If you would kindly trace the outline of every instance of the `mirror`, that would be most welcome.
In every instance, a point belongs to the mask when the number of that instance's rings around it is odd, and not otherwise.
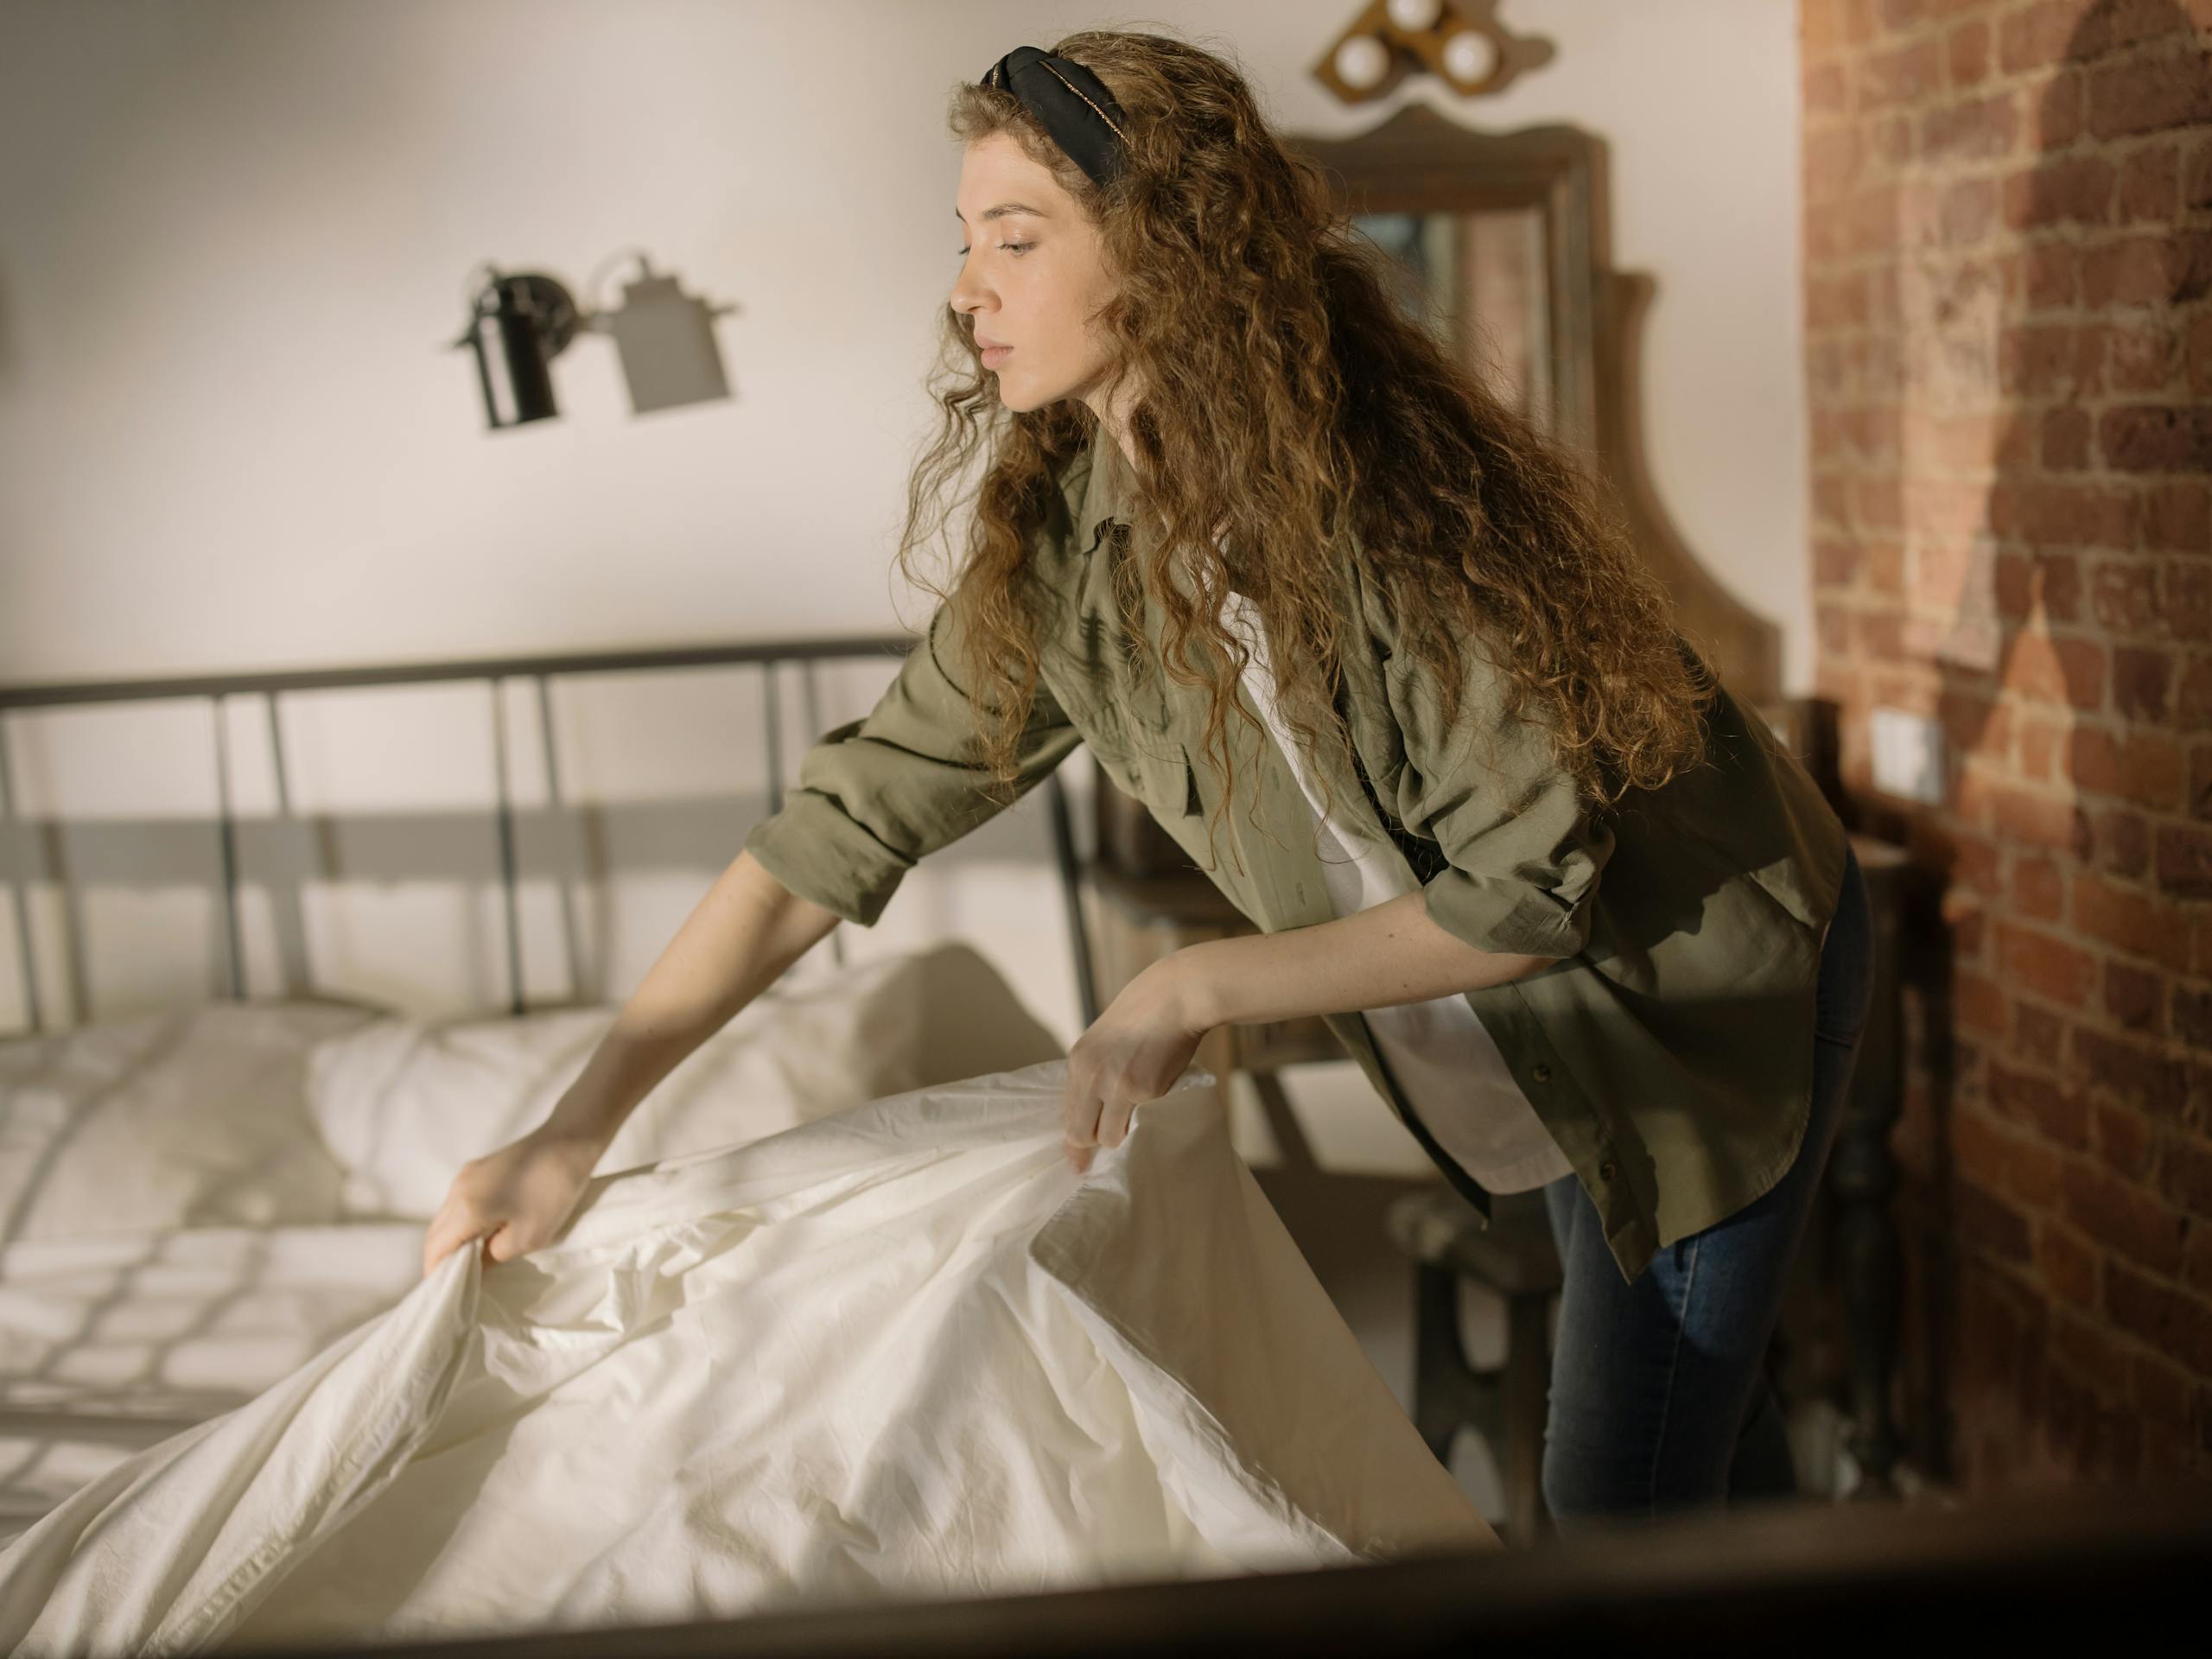
[[[1352,216],[1355,227],[1391,255],[1401,277],[1397,297],[1407,315],[1431,328],[1456,359],[1484,374],[1522,412],[1548,430],[1557,419],[1549,359],[1550,308],[1545,270],[1546,248],[1542,215],[1525,206],[1462,213],[1362,213]]]
[[[1426,104],[1408,102],[1372,130],[1346,139],[1291,134],[1290,147],[1323,166],[1337,193],[1338,207],[1393,257],[1405,307],[1559,442],[1583,455],[1611,487],[1637,546],[1675,597],[1678,622],[1741,702],[1782,722],[1779,628],[1727,592],[1692,552],[1669,519],[1645,468],[1639,423],[1638,330],[1655,288],[1649,277],[1610,266],[1605,147],[1597,136],[1563,124],[1492,134],[1462,126]]]

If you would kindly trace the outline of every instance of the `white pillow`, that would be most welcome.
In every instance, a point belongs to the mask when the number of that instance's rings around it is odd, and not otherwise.
[[[1060,1057],[1063,1050],[979,954],[954,944],[925,952],[878,960],[764,993],[680,1064],[632,1112],[595,1168],[602,1174],[760,1138],[875,1098]],[[389,1018],[318,1047],[308,1063],[308,1095],[313,1122],[344,1171],[341,1200],[348,1218],[434,1216],[462,1163],[512,1141],[543,1122],[613,1026],[619,1010],[604,1007],[455,1020]]]
[[[0,1241],[51,1239],[200,1226],[323,1224],[339,1220],[341,1174],[305,1110],[304,1069],[314,1047],[375,1020],[377,1010],[338,1003],[246,1001],[97,1022],[69,1031],[0,1042]]]

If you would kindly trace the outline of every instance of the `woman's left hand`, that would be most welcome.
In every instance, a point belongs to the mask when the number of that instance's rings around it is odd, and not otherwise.
[[[1151,963],[1129,982],[1071,1049],[1064,1111],[1064,1132],[1070,1164],[1078,1174],[1088,1169],[1098,1147],[1117,1147],[1125,1137],[1135,1107],[1166,1095],[1189,1065],[1211,1025],[1199,1007],[1201,983],[1186,950]]]

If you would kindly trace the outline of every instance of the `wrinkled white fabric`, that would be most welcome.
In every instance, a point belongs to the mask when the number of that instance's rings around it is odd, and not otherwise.
[[[1311,1566],[1497,1541],[1408,1422],[1230,1147],[1217,1097],[1193,1072],[1078,1177],[1061,1154],[1063,1059],[869,1103],[752,1143],[595,1179],[556,1244],[486,1268],[477,1249],[457,1249],[395,1306],[344,1335],[250,1402],[141,1452],[69,1497],[0,1554],[0,1646],[16,1652],[164,1653],[282,1641],[365,1640],[711,1617],[885,1595],[995,1594],[1108,1580]]]

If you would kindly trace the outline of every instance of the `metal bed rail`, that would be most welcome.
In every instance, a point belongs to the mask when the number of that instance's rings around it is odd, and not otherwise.
[[[258,696],[264,702],[280,817],[291,813],[279,727],[278,699],[287,693],[471,681],[484,682],[491,703],[495,804],[511,1014],[524,1012],[517,855],[503,686],[512,679],[532,682],[550,806],[562,808],[550,684],[554,678],[697,667],[755,667],[762,675],[764,736],[770,814],[781,810],[785,791],[779,668],[791,664],[799,670],[807,729],[819,734],[817,665],[824,662],[901,656],[918,642],[913,635],[854,635],[382,664],[341,667],[0,686],[0,828],[8,837],[7,882],[29,1033],[46,1029],[29,912],[29,880],[18,866],[21,822],[8,734],[8,715],[31,710],[129,702],[206,698],[213,724],[217,843],[230,996],[245,997],[237,823],[225,709],[230,698]],[[1079,1003],[1086,1026],[1098,1016],[1089,938],[1081,903],[1079,867],[1065,783],[1057,771],[1046,780],[1056,868],[1061,880]],[[560,892],[564,945],[573,985],[583,984],[572,897],[564,880]],[[842,940],[832,932],[832,950],[842,961]]]

